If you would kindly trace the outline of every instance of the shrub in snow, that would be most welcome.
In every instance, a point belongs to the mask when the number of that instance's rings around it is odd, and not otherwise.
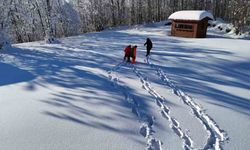
[[[212,27],[212,25],[209,21],[207,26],[209,27]]]
[[[232,30],[228,28],[227,28],[226,31],[226,33],[228,33]]]
[[[224,29],[220,26],[218,26],[218,29],[221,31]]]
[[[216,27],[217,23],[217,21],[211,20],[208,21],[208,26],[211,27]]]
[[[216,24],[212,22],[208,22],[208,27],[216,27]]]
[[[97,32],[102,31],[106,28],[104,28],[103,25],[97,25],[96,27],[96,31],[99,31]]]
[[[45,42],[49,44],[54,44],[61,43],[59,41],[50,34],[48,33],[46,33]]]
[[[170,26],[172,24],[171,20],[167,20],[167,22],[163,25],[167,26]]]
[[[232,27],[230,32],[227,33],[230,35],[241,35],[240,30],[238,28]]]
[[[238,35],[240,34],[240,32],[238,28],[235,28],[235,34]]]
[[[56,42],[56,39],[53,37],[45,37],[45,42],[49,44],[52,44]]]
[[[52,35],[53,31],[49,29],[48,28],[45,32],[45,36],[46,34],[45,38],[45,42],[48,44],[55,44],[60,43],[53,35],[53,33]]]
[[[4,49],[10,46],[10,43],[6,35],[2,32],[0,32],[0,49]]]

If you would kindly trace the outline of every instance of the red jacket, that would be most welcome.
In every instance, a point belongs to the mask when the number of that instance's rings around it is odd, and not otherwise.
[[[131,46],[127,46],[124,50],[125,54],[126,57],[130,56],[131,48]]]

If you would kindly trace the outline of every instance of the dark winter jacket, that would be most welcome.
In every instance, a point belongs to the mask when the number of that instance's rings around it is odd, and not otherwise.
[[[147,45],[147,49],[151,49],[153,46],[152,42],[148,37],[147,40],[145,44],[144,45],[144,46]]]

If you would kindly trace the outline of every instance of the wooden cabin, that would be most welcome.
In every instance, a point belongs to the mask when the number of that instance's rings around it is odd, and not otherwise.
[[[213,20],[213,15],[210,13],[206,11],[179,11],[170,15],[168,19],[171,20],[172,20],[171,33],[172,36],[186,37],[193,38],[204,38],[206,37],[208,22],[208,20]]]

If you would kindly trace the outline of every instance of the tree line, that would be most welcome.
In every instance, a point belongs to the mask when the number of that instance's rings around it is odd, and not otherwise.
[[[0,0],[0,32],[1,36],[7,36],[11,39],[12,43],[20,43],[41,40],[45,38],[49,39],[52,38],[65,37],[93,31],[100,31],[106,28],[122,25],[130,25],[147,23],[167,20],[168,16],[172,13],[179,10],[207,10],[212,12],[215,17],[220,17],[227,21],[232,23],[241,30],[250,25],[250,0]]]

